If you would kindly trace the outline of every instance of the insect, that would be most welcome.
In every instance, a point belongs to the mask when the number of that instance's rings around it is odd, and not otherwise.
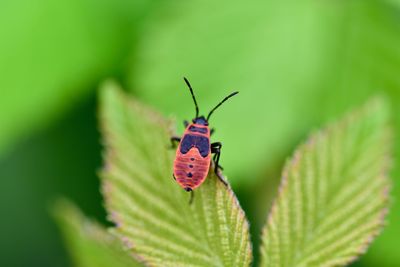
[[[209,128],[209,120],[214,111],[219,107],[227,100],[239,92],[234,92],[227,96],[208,113],[207,117],[199,116],[199,110],[193,90],[188,80],[185,77],[184,80],[189,88],[195,105],[196,113],[195,117],[190,124],[184,120],[185,130],[182,138],[172,136],[171,141],[173,145],[179,142],[176,152],[173,168],[173,177],[184,190],[191,192],[193,198],[193,190],[202,184],[206,178],[208,174],[211,162],[211,154],[214,154],[213,159],[215,163],[215,173],[224,184],[227,185],[226,181],[223,178],[218,172],[220,155],[222,146],[221,142],[210,143],[210,137],[214,130]]]

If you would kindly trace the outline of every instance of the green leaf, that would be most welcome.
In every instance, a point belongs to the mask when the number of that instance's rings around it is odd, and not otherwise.
[[[152,266],[249,266],[251,259],[251,246],[249,240],[248,223],[236,198],[230,188],[223,185],[211,171],[205,182],[195,191],[193,204],[189,204],[189,194],[179,187],[172,177],[174,150],[170,148],[170,124],[156,113],[133,99],[128,99],[114,84],[106,84],[101,93],[101,119],[106,148],[106,166],[102,174],[103,190],[110,219],[117,224],[116,232],[124,241],[132,252],[138,255]]]
[[[144,266],[129,255],[128,251],[124,251],[121,241],[106,231],[104,227],[93,221],[87,218],[73,205],[67,201],[63,200],[58,202],[53,211],[60,227],[67,246],[74,262],[74,266],[81,267],[137,267]]]
[[[365,252],[370,242],[381,231],[387,209],[389,182],[387,175],[390,159],[390,132],[387,126],[388,111],[384,101],[380,99],[374,99],[360,109],[351,113],[341,120],[312,135],[309,140],[298,148],[291,160],[286,164],[278,196],[273,205],[262,238],[262,266],[308,266],[343,266],[355,260],[361,253]]]

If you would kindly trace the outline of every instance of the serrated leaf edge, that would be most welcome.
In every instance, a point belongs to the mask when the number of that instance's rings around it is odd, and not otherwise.
[[[301,156],[301,151],[314,148],[315,143],[314,140],[319,136],[324,136],[328,134],[333,127],[344,127],[349,123],[363,116],[363,113],[366,108],[372,108],[380,102],[383,101],[381,96],[375,96],[361,107],[361,108],[349,111],[346,114],[339,122],[331,122],[321,129],[312,132],[309,136],[306,141],[299,145],[295,150],[293,156],[288,159],[285,164],[282,175],[281,182],[278,188],[278,192],[272,203],[266,222],[264,224],[261,234],[260,255],[264,254],[263,247],[264,249],[263,237],[267,235],[268,225],[272,225],[274,215],[275,217],[279,198],[280,200],[286,193],[288,189],[288,177],[287,173],[290,168],[296,168],[297,165]],[[337,264],[347,265],[357,260],[362,254],[366,253],[369,246],[373,241],[382,231],[385,224],[385,218],[389,211],[390,197],[391,183],[389,178],[389,174],[391,166],[391,151],[386,151],[386,164],[382,169],[382,173],[376,179],[384,179],[387,185],[382,191],[380,196],[384,203],[386,203],[387,208],[383,208],[381,212],[378,215],[375,221],[380,227],[372,232],[364,241],[362,245],[358,249],[358,254],[347,260]],[[389,125],[385,125],[386,142],[391,143],[392,139],[391,133]]]

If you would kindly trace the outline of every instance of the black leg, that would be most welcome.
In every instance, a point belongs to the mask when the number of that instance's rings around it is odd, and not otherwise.
[[[183,122],[185,129],[189,124],[190,123],[186,120],[184,120]]]
[[[176,148],[177,144],[175,143],[179,143],[181,140],[181,138],[176,136],[174,136],[170,138],[171,142],[171,148]]]
[[[227,182],[225,180],[219,171],[221,168],[219,164],[220,155],[221,153],[222,143],[218,142],[216,142],[211,144],[211,153],[215,153],[213,160],[214,160],[215,164],[215,170],[214,168],[215,173],[222,183],[226,186],[228,186]]]
[[[190,194],[189,204],[190,206],[193,202],[194,198],[194,191],[192,190],[191,189]]]
[[[212,134],[216,131],[215,130],[213,127],[210,131],[210,135],[214,135]]]
[[[214,153],[214,155],[213,159],[216,164],[216,167],[219,167],[219,161],[222,145],[222,143],[218,142],[216,142],[211,144],[211,153]]]
[[[216,164],[216,167],[218,167],[219,159],[221,151],[222,145],[220,142],[216,142],[211,144],[211,153],[214,153],[213,159]]]
[[[218,167],[220,170],[224,170],[224,168],[220,165],[219,164],[219,157],[220,151],[218,154],[216,151],[213,157],[213,161],[216,163],[218,159]],[[217,167],[217,164],[216,165]]]
[[[218,163],[219,161],[219,153],[216,153],[216,151],[213,157],[213,161],[216,162],[217,160],[217,156],[218,158]],[[218,167],[220,170],[224,170],[224,168],[220,165],[218,165]]]

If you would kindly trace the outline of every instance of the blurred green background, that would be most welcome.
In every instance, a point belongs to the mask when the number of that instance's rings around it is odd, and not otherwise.
[[[188,77],[196,92],[201,112],[205,113],[231,91],[237,90],[241,93],[212,116],[211,124],[217,129],[214,139],[224,143],[221,162],[250,220],[255,257],[258,257],[259,232],[275,192],[283,163],[300,141],[305,139],[308,133],[376,94],[385,94],[392,105],[394,127],[397,133],[400,128],[400,0],[349,0],[217,1],[206,0],[184,1],[114,0],[1,0],[0,6],[0,266],[70,266],[70,262],[56,226],[48,212],[57,196],[65,196],[77,202],[85,213],[106,223],[96,173],[101,166],[101,148],[96,115],[96,90],[101,82],[110,77],[116,80],[135,96],[177,121],[179,134],[183,129],[180,121],[194,117],[194,106],[181,77]],[[399,161],[400,143],[395,139],[395,166],[393,173],[392,205],[386,229],[362,258],[353,266],[400,266],[400,202]]]

